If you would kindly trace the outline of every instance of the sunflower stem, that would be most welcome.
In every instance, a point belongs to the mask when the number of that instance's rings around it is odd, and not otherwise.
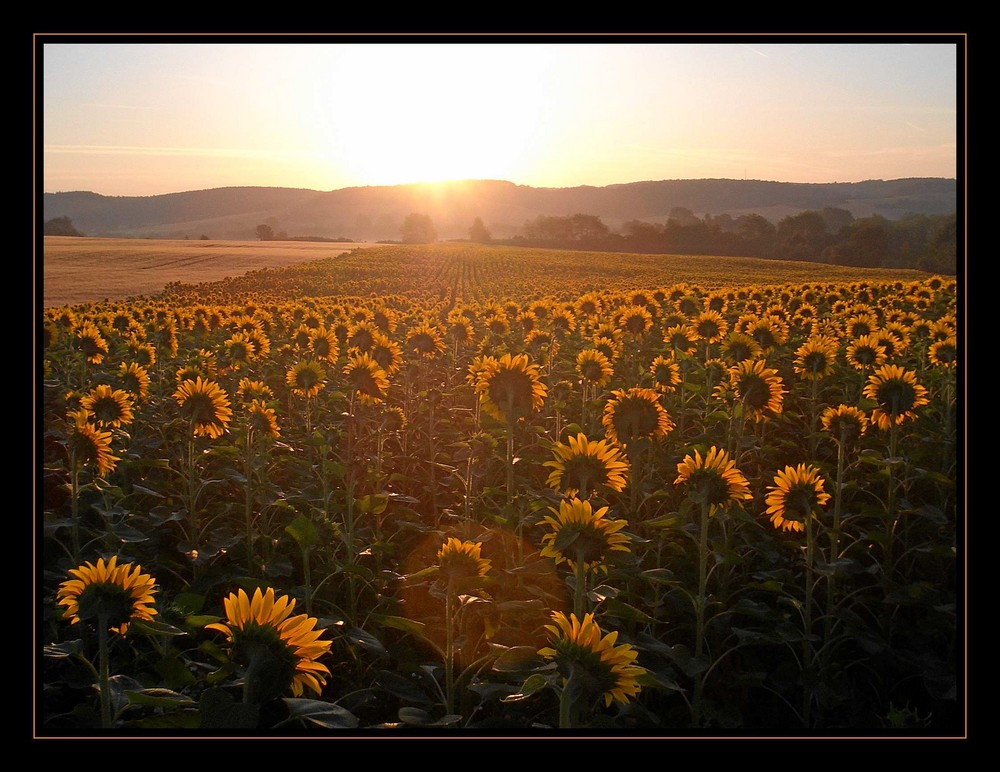
[[[573,728],[572,710],[573,706],[573,701],[570,694],[570,690],[567,687],[569,683],[565,683],[560,690],[559,699],[559,729],[569,729]]]
[[[446,594],[445,622],[446,626],[446,645],[444,662],[445,674],[446,713],[450,715],[454,712],[454,601],[455,595],[453,579],[449,578]]]
[[[252,430],[248,424],[246,436],[245,477],[245,505],[244,510],[246,534],[247,569],[250,577],[255,576],[254,559],[254,551],[253,547],[254,541],[252,523],[252,447]]]
[[[847,429],[842,429],[837,444],[837,464],[833,511],[833,520],[832,527],[829,532],[830,542],[830,564],[834,563],[839,559],[840,553],[839,545],[840,537],[842,497],[842,484],[845,462],[844,445],[846,441]],[[831,564],[827,584],[827,607],[824,626],[824,637],[829,639],[832,629],[836,579],[836,568]]]
[[[574,610],[578,619],[583,619],[586,587],[586,576],[587,572],[584,560],[585,550],[583,547],[578,547],[576,552],[575,573],[575,581]]]
[[[700,659],[704,651],[704,638],[707,577],[708,533],[709,519],[709,504],[702,500],[700,510],[699,561],[699,583],[696,612],[696,628],[695,657]],[[703,677],[699,674],[696,679],[692,706],[694,722],[698,726],[701,718],[701,698],[704,681]]]
[[[79,512],[79,466],[76,462],[76,456],[75,451],[71,451],[70,465],[71,469],[71,519],[72,553],[74,561],[78,563],[80,558]]]
[[[811,509],[806,515],[805,520],[806,537],[805,570],[804,629],[802,654],[803,658],[802,667],[806,674],[811,673],[813,666],[811,637],[812,617],[812,594],[813,582],[814,542],[813,513]],[[810,688],[804,682],[803,689],[802,717],[804,726],[808,728],[811,723],[811,711],[812,697]]]
[[[99,657],[99,681],[98,685],[99,691],[102,728],[109,729],[113,727],[111,704],[109,667],[109,623],[108,612],[104,609],[103,604],[98,613],[98,621],[97,625]]]

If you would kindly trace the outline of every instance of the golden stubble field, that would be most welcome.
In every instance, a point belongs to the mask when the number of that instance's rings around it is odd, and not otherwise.
[[[94,301],[115,300],[158,293],[169,283],[179,281],[190,283],[210,282],[265,268],[278,268],[319,259],[374,245],[369,243],[195,240],[158,240],[45,236],[42,255],[36,255],[35,275],[36,291],[40,280],[43,306],[49,308]]]

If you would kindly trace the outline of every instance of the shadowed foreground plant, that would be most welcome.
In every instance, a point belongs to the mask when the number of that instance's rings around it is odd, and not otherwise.
[[[629,644],[617,644],[618,632],[614,631],[604,634],[591,613],[584,615],[582,622],[574,613],[567,617],[563,612],[553,612],[552,617],[554,624],[544,625],[550,635],[550,645],[539,649],[539,655],[555,663],[561,678],[559,728],[564,729],[576,727],[583,707],[591,708],[602,701],[606,708],[614,702],[625,704],[641,692],[640,678],[647,674],[645,668],[635,664],[639,653]]]
[[[243,692],[243,702],[260,705],[290,690],[294,697],[300,697],[306,688],[320,695],[331,671],[317,659],[329,652],[332,641],[322,639],[323,629],[315,629],[318,620],[305,614],[292,616],[296,601],[285,594],[277,598],[272,587],[263,592],[258,587],[250,599],[242,588],[224,599],[226,622],[206,624],[205,629],[225,633],[230,644],[232,660],[245,669]]]
[[[156,583],[150,575],[142,573],[140,566],[129,563],[117,565],[117,556],[112,556],[106,564],[102,557],[94,564],[88,562],[68,572],[74,578],[61,582],[56,596],[58,605],[65,606],[64,617],[72,624],[86,622],[95,624],[98,636],[99,656],[99,668],[96,674],[99,688],[102,728],[112,727],[109,663],[109,649],[108,632],[112,630],[124,636],[132,619],[150,621],[157,612],[153,606]]]

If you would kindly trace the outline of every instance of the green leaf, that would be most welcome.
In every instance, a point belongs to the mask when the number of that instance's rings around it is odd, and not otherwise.
[[[389,499],[387,495],[381,494],[368,494],[355,500],[355,505],[359,513],[373,514],[378,515],[384,512],[388,504]]]
[[[165,688],[151,688],[138,691],[125,691],[129,704],[160,707],[193,706],[196,702],[190,697]]]
[[[176,595],[173,600],[173,605],[181,615],[188,616],[200,612],[204,605],[205,600],[205,596],[197,593],[186,592]]]
[[[47,657],[56,658],[64,658],[78,654],[82,649],[82,639],[76,639],[56,644],[48,644],[43,647],[43,655]]]
[[[430,705],[434,702],[413,680],[393,671],[379,670],[376,680],[377,684],[388,693],[403,700],[421,705]]]
[[[344,631],[344,635],[350,643],[379,656],[388,656],[388,652],[382,643],[374,636],[361,628],[353,627]]]
[[[337,705],[319,700],[299,698],[282,698],[288,710],[290,719],[299,719],[307,723],[324,728],[339,729],[357,728],[359,720],[349,711]]]
[[[522,672],[535,669],[546,664],[546,660],[538,654],[537,648],[530,646],[515,646],[502,651],[493,664],[493,670],[497,672]]]
[[[203,692],[199,703],[200,727],[204,729],[253,729],[257,727],[259,719],[259,705],[236,702],[225,689],[217,687],[207,689]]]
[[[542,690],[550,685],[550,679],[541,674],[533,674],[524,681],[519,692],[505,696],[500,701],[505,703],[521,701]]]
[[[300,514],[296,519],[285,528],[285,532],[292,536],[299,545],[301,549],[305,550],[319,543],[319,535],[317,530],[311,519],[304,514]]]
[[[137,529],[127,525],[121,524],[112,527],[112,533],[121,541],[125,543],[136,543],[148,540],[148,536]]]
[[[373,617],[374,621],[383,625],[383,626],[420,636],[422,635],[426,626],[425,623],[403,617],[388,615],[377,615]]]
[[[680,522],[680,517],[676,514],[669,514],[641,522],[643,527],[656,528],[669,528],[676,527]]]
[[[144,717],[139,719],[125,722],[126,726],[131,728],[154,729],[197,729],[201,726],[199,710],[183,709],[177,711]]]
[[[129,625],[128,631],[130,634],[134,632],[142,633],[147,635],[170,636],[176,636],[185,635],[186,631],[162,622],[137,619],[133,619]]]

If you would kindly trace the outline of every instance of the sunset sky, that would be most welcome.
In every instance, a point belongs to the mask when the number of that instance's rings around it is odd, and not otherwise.
[[[38,140],[41,146],[41,185],[45,192],[87,190],[106,195],[142,196],[228,186],[278,186],[321,190],[449,179],[500,179],[537,187],[599,186],[645,180],[723,178],[803,182],[847,182],[908,177],[957,177],[960,168],[959,49],[953,38],[930,37],[877,43],[855,38],[825,44],[794,36],[780,42],[739,35],[728,41],[589,42],[530,40],[366,42],[364,38],[315,43],[279,36],[266,43],[180,40],[150,43],[130,37],[114,42],[46,36],[35,84],[43,114]]]

